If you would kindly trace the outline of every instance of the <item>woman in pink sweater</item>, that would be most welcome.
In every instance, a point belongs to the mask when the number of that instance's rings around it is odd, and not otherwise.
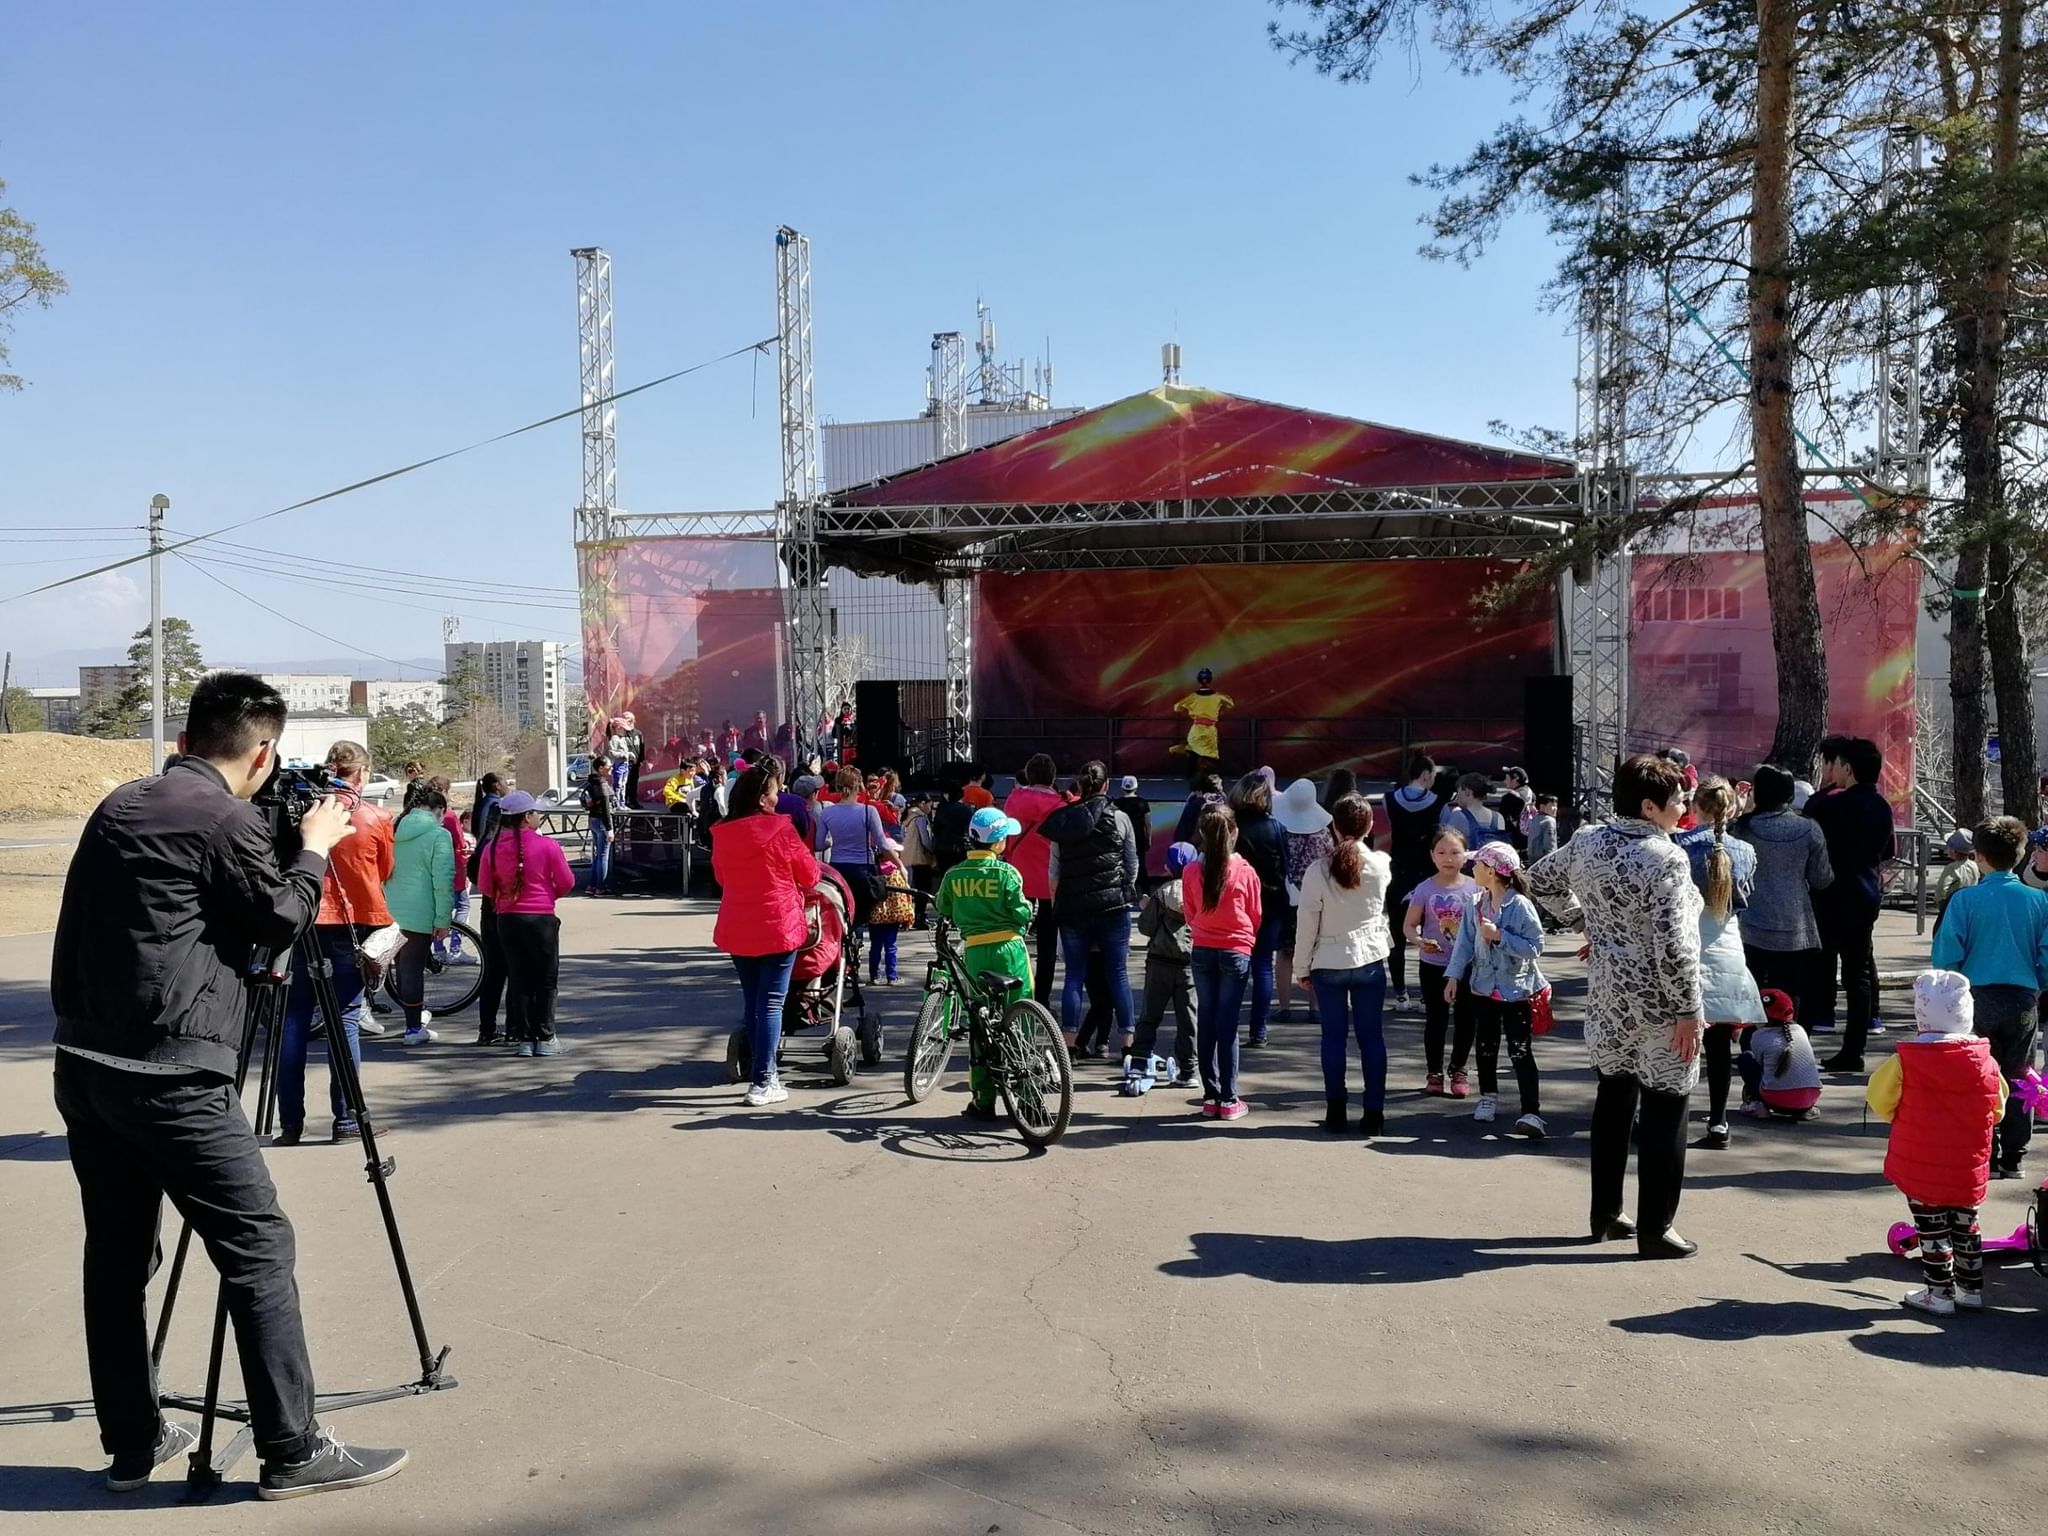
[[[1250,977],[1252,956],[1262,917],[1261,884],[1254,867],[1236,853],[1237,821],[1228,804],[1217,803],[1204,809],[1196,826],[1200,859],[1188,865],[1182,876],[1183,902],[1192,944],[1192,978],[1197,1000],[1196,1034],[1204,1094],[1202,1116],[1227,1120],[1243,1118],[1247,1108],[1237,1094],[1239,1014]]]
[[[553,1056],[560,1052],[553,1019],[559,980],[559,919],[555,914],[556,899],[574,890],[574,877],[558,842],[533,828],[534,796],[517,790],[501,801],[497,830],[480,857],[478,887],[490,905],[508,975],[507,1022],[519,1056]]]

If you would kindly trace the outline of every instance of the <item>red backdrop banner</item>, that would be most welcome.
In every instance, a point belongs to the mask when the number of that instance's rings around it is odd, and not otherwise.
[[[977,581],[975,704],[985,756],[998,771],[1011,771],[1039,744],[1051,749],[1065,771],[1087,756],[1105,756],[1119,773],[1173,773],[1187,765],[1169,749],[1186,741],[1188,721],[1173,706],[1193,689],[1198,668],[1212,669],[1217,691],[1231,698],[1219,731],[1224,771],[1236,774],[1267,763],[1285,778],[1347,765],[1380,778],[1393,775],[1404,741],[1471,768],[1498,771],[1523,735],[1524,679],[1552,671],[1553,628],[1549,601],[1540,594],[1508,612],[1482,618],[1472,606],[1478,589],[1512,574],[1509,565],[1472,561],[1398,561],[984,575]]]

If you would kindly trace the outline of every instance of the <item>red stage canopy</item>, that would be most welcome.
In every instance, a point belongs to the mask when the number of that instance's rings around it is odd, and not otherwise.
[[[838,493],[832,500],[844,507],[994,504],[1021,506],[1297,495],[1336,490],[1462,484],[1569,477],[1575,471],[1569,463],[1189,386],[1165,385],[1016,437]]]

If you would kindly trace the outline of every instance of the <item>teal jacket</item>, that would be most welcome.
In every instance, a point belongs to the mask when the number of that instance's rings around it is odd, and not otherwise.
[[[1934,968],[1961,972],[1974,986],[2005,985],[2037,990],[2048,989],[2048,895],[2025,886],[2011,872],[1986,871],[1977,885],[1957,891],[1951,898],[1933,942],[1931,961]]]
[[[402,816],[395,827],[393,875],[384,884],[385,900],[394,921],[406,932],[423,933],[448,928],[452,920],[454,864],[452,840],[435,812],[418,807]]]

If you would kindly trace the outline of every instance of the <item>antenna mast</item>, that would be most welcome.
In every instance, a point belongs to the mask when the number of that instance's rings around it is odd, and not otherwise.
[[[819,730],[831,707],[826,695],[827,616],[824,567],[818,540],[819,464],[813,385],[810,251],[807,238],[786,224],[776,231],[779,394],[783,488],[777,519],[777,532],[786,573],[788,708],[798,741],[808,741]]]

